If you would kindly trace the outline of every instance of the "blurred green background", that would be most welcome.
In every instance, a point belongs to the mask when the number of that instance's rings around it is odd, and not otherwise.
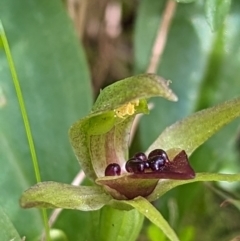
[[[63,1],[57,0],[24,0],[20,1],[8,0],[0,0],[0,17],[8,39],[25,101],[40,167],[42,180],[49,180],[70,183],[80,169],[79,165],[71,149],[67,133],[71,124],[88,113],[100,89],[120,79],[136,74],[146,72],[150,59],[152,49],[167,1],[151,0],[132,1],[88,0]],[[139,151],[144,151],[157,137],[165,127],[194,112],[240,95],[240,2],[236,0],[231,1],[198,0],[188,3],[177,3],[166,44],[156,73],[172,81],[171,87],[180,99],[176,104],[159,99],[150,99],[154,106],[150,115],[142,117],[129,154]],[[18,203],[21,193],[36,182],[27,140],[17,98],[2,42],[0,41],[0,208],[0,232],[6,241],[17,236],[16,229],[21,237],[26,236],[26,240],[36,240],[44,229],[40,210],[22,210]],[[222,202],[231,198],[239,200],[239,183],[230,184],[199,184],[187,185],[176,188],[165,195],[155,204],[179,235],[181,240],[187,241],[196,240],[231,240],[240,234],[240,213],[239,206],[230,204],[220,207]],[[238,119],[223,129],[197,150],[189,160],[196,172],[220,172],[235,173],[240,171],[240,131]],[[93,214],[85,212],[64,210],[53,227],[62,230],[67,236],[58,240],[91,240]],[[138,240],[143,241],[162,241],[166,240],[156,227],[146,220]],[[220,7],[211,12],[211,6]],[[1,230],[9,230],[4,234]]]

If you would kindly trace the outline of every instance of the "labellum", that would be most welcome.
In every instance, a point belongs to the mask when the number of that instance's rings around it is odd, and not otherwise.
[[[177,155],[170,161],[166,152],[160,149],[155,149],[148,155],[148,159],[144,154],[139,155],[139,153],[135,154],[134,157],[129,159],[126,163],[126,171],[129,173],[124,173],[120,176],[116,177],[112,177],[98,178],[96,181],[97,184],[103,185],[108,192],[116,199],[132,199],[138,196],[146,197],[152,193],[157,184],[160,179],[176,179],[180,180],[191,179],[195,177],[195,173],[191,166],[190,166],[186,152],[183,150],[179,151]],[[113,164],[109,164],[106,169],[107,171]],[[142,159],[138,157],[141,155]],[[144,163],[150,163],[147,165]]]

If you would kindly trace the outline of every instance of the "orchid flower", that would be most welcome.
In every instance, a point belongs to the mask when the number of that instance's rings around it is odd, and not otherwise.
[[[24,192],[19,203],[24,208],[36,207],[41,208],[54,208],[75,209],[85,211],[98,210],[109,205],[113,211],[129,213],[134,209],[146,217],[161,229],[168,238],[173,241],[179,240],[175,232],[161,214],[150,202],[156,200],[169,190],[180,185],[198,181],[240,181],[240,174],[195,173],[190,164],[189,159],[194,150],[202,144],[222,127],[240,115],[240,98],[228,101],[220,105],[197,112],[165,129],[144,154],[142,150],[133,157],[128,157],[129,137],[132,124],[136,115],[149,113],[147,98],[160,96],[171,101],[177,101],[177,97],[169,87],[169,82],[156,75],[150,74],[142,74],[119,81],[102,90],[93,107],[91,113],[71,126],[69,133],[71,144],[82,169],[88,178],[95,183],[91,186],[75,186],[67,184],[52,182],[46,182],[38,183]],[[139,231],[139,230],[127,240],[135,240]],[[160,165],[155,169],[156,160],[160,160]],[[129,232],[135,233],[132,228]],[[107,238],[101,240],[112,240]]]

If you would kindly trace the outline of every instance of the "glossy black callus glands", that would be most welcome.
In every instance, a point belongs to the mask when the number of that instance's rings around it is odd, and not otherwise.
[[[149,153],[148,158],[149,167],[150,167],[152,171],[161,171],[166,164],[169,160],[167,155],[165,151],[161,149],[156,149]]]
[[[105,170],[105,176],[117,176],[121,175],[121,169],[119,165],[120,164],[114,163],[110,163],[112,164],[109,164]]]
[[[145,164],[144,164],[145,162],[140,159],[134,157],[130,159],[126,162],[126,163],[125,167],[127,171],[127,172],[134,173],[143,173],[145,169]]]
[[[139,159],[143,161],[147,161],[147,157],[144,153],[140,152],[138,154],[137,152],[134,156],[134,158]]]
[[[161,149],[156,149],[149,153],[148,158],[144,153],[140,152],[135,154],[134,157],[127,161],[126,166],[125,165],[127,172],[134,173],[142,173],[151,171],[155,172],[157,171],[161,171],[169,160],[167,155],[165,151]]]
[[[143,152],[138,152],[140,153],[136,153],[133,158],[140,160],[144,162],[144,168],[149,168],[149,165],[147,157]]]
[[[165,151],[161,149],[156,149],[152,151],[151,151],[148,156],[148,160],[149,159],[156,156],[160,156],[167,161],[169,161],[168,157]]]
[[[152,157],[148,160],[149,166],[150,167],[152,171],[158,171],[162,170],[166,163],[166,159],[165,159],[161,156],[156,156]]]

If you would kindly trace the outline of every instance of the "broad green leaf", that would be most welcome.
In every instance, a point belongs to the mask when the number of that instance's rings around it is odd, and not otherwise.
[[[144,216],[137,211],[138,210],[133,209],[129,211],[118,210],[108,206],[104,206],[100,211],[99,224],[98,229],[94,231],[97,232],[97,239],[95,240],[104,241],[113,241],[111,240],[120,241],[135,241],[137,238],[141,229],[143,222]]]
[[[75,209],[85,211],[90,211],[99,209],[109,202],[112,198],[104,192],[102,188],[95,186],[75,186],[67,184],[52,182],[42,182],[33,186],[24,192],[21,197],[20,202],[21,206],[24,208],[38,207],[39,208],[52,208]]]
[[[156,141],[149,147],[148,152],[153,149],[160,148],[167,150],[173,148],[179,148],[185,150],[188,155],[190,156],[194,150],[202,144],[220,129],[225,125],[232,121],[236,118],[240,116],[240,97],[223,103],[211,108],[210,108],[197,112],[182,120],[165,129]]]
[[[161,96],[169,100],[176,101],[177,97],[168,86],[169,83],[159,76],[151,74],[143,74],[124,79],[102,90],[92,109],[91,114],[83,119],[81,119],[72,126],[69,132],[71,143],[82,167],[87,176],[93,179],[97,177],[103,177],[106,166],[113,161],[118,163],[121,165],[126,160],[128,153],[128,141],[130,129],[135,115],[139,113],[149,113],[145,99],[155,96]]]
[[[75,35],[73,27],[61,1],[50,1],[32,2],[31,4],[26,0],[19,2],[12,0],[2,0],[0,4],[0,15],[10,46],[23,94],[36,147],[37,154],[43,180],[52,180],[66,182],[71,182],[74,176],[79,171],[79,166],[73,153],[67,135],[68,129],[72,122],[85,115],[90,109],[92,98],[90,86],[90,79],[83,51]],[[42,222],[40,212],[36,210],[22,210],[19,206],[19,198],[22,192],[30,186],[35,183],[35,179],[24,128],[15,91],[3,47],[0,51],[0,89],[5,101],[0,110],[0,161],[2,168],[2,175],[0,175],[0,203],[22,236],[24,235],[31,241],[42,232]],[[69,229],[71,225],[68,223],[64,226],[64,230]],[[77,224],[78,215],[72,215]],[[74,232],[70,238],[74,240]]]
[[[184,180],[163,180],[159,181],[159,182],[153,193],[148,196],[148,200],[152,201],[157,199],[164,194],[173,188],[174,188],[181,185],[190,183],[197,182],[202,181],[200,182],[218,181],[233,182],[240,181],[240,174],[231,174],[211,173],[197,173],[195,178],[194,179]]]
[[[231,0],[206,0],[205,3],[205,12],[208,24],[209,24],[213,32],[219,29],[223,23],[229,11],[231,3]]]
[[[0,236],[0,240],[3,241],[10,241],[12,240],[17,241],[21,241],[21,239],[19,235],[9,218],[4,211],[0,207],[0,229],[1,227]]]
[[[179,240],[176,234],[172,228],[170,227],[168,223],[161,214],[149,201],[142,197],[138,197],[132,200],[124,201],[122,201],[132,206],[146,217],[158,227],[162,230],[165,235],[172,241],[179,241]]]

